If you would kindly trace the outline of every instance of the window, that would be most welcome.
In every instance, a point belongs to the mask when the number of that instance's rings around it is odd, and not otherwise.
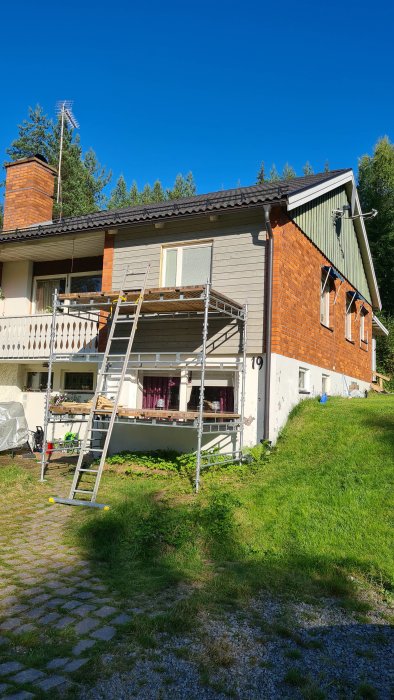
[[[353,316],[355,308],[354,301],[355,295],[351,292],[346,294],[346,301],[345,324],[345,336],[347,340],[352,341],[352,336]]]
[[[143,376],[143,397],[142,408],[149,409],[163,409],[178,410],[179,404],[180,377],[158,376]]]
[[[26,388],[25,386],[26,391],[46,391],[47,387],[48,379],[48,372],[29,371],[27,373]],[[53,388],[53,372],[51,375],[51,385]]]
[[[366,334],[366,326],[365,321],[367,313],[364,309],[361,309],[360,314],[360,342],[363,342],[368,343],[368,338]]]
[[[35,313],[47,313],[52,311],[53,295],[56,288],[59,293],[65,293],[66,287],[66,277],[59,277],[55,278],[42,279],[35,279]]]
[[[205,386],[204,391],[204,411],[210,412],[234,412],[234,388],[231,386]],[[200,391],[200,386],[193,386],[191,392],[190,398],[187,405],[187,410],[195,411],[199,409]]]
[[[64,381],[64,389],[68,391],[93,391],[93,372],[65,372]]]
[[[85,273],[81,274],[77,273],[62,276],[36,277],[34,281],[35,283],[34,299],[35,313],[48,313],[52,311],[53,295],[56,288],[59,294],[68,293],[94,292],[101,291],[102,277],[102,273],[100,272]]]
[[[211,268],[212,246],[211,242],[197,245],[187,245],[163,248],[163,258],[162,285],[166,287],[205,284],[211,275]]]
[[[309,370],[305,368],[300,367],[299,370],[298,381],[299,393],[309,393]]]
[[[322,388],[321,393],[324,394],[328,394],[329,388],[329,375],[323,373],[322,376]]]
[[[328,327],[329,327],[330,319],[330,294],[331,284],[329,276],[327,272],[323,271],[321,278],[320,308],[320,323]]]

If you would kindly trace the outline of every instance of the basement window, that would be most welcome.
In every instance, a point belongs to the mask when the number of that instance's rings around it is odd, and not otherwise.
[[[93,379],[94,375],[93,372],[65,372],[64,379],[64,389],[67,391],[93,391]]]
[[[48,379],[48,372],[30,371],[26,373],[27,375],[25,390],[28,391],[34,391],[41,392],[46,391],[47,387]],[[51,378],[51,385],[53,388],[53,372]]]
[[[208,242],[203,244],[187,244],[179,246],[173,246],[163,247],[162,252],[162,273],[161,284],[165,287],[196,285],[206,284],[211,277],[212,242]]]
[[[323,373],[322,376],[322,388],[321,393],[324,394],[328,394],[329,390],[329,375]]]
[[[307,368],[299,367],[298,382],[299,393],[310,393],[309,388],[309,371]]]

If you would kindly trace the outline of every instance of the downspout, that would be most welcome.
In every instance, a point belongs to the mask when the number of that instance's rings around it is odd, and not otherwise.
[[[271,205],[264,205],[264,210],[265,228],[267,235],[266,260],[265,302],[265,322],[264,327],[266,360],[265,371],[265,385],[264,408],[264,440],[269,440],[270,426],[270,395],[271,373],[271,349],[272,327],[272,298],[274,241],[270,218]]]

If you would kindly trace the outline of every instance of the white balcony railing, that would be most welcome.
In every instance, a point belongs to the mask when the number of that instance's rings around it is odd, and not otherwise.
[[[0,359],[6,359],[21,358],[26,359],[49,358],[50,338],[52,314],[43,314],[20,317],[0,317]],[[89,354],[98,351],[98,329],[97,322],[69,317],[65,314],[57,320],[54,351],[60,354]]]

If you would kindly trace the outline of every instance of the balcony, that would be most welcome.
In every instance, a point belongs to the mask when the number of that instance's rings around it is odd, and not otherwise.
[[[52,314],[40,314],[30,316],[0,317],[0,359],[7,360],[15,359],[38,360],[48,359],[49,355]],[[65,313],[62,317],[57,319],[55,337],[54,352],[64,355],[71,355],[96,353],[98,349],[98,326],[97,321],[73,317],[69,316]]]

